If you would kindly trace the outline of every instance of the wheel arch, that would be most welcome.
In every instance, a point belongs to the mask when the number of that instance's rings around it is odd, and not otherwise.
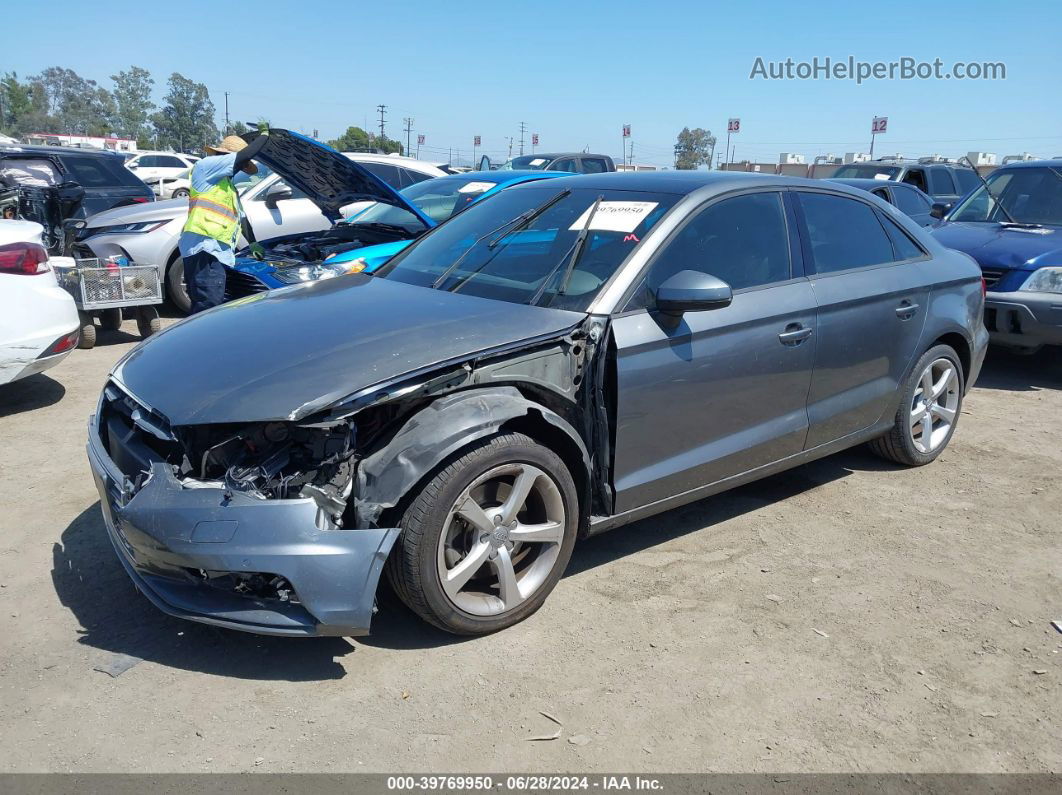
[[[935,346],[942,344],[947,345],[955,351],[959,358],[963,374],[963,387],[968,383],[972,365],[972,347],[964,335],[956,331],[950,331],[940,335],[927,346],[925,350],[929,350]]]
[[[588,499],[590,456],[579,434],[564,418],[548,407],[527,397],[513,386],[500,386],[467,390],[439,398],[410,416],[391,440],[359,462],[353,503],[356,525],[362,527],[396,521],[401,509],[418,487],[449,461],[476,442],[504,431],[521,432],[557,453],[565,463],[576,483],[580,501],[580,533],[584,532],[589,520]]]

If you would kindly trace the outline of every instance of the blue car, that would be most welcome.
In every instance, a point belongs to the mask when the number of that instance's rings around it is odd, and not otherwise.
[[[1032,352],[1044,345],[1062,345],[1062,159],[1014,163],[995,170],[986,179],[987,184],[969,194],[944,216],[942,224],[932,232],[944,246],[965,252],[975,259],[981,267],[987,291],[984,318],[992,342],[1026,352]],[[934,214],[943,215],[942,207],[934,204]]]
[[[503,172],[474,172],[430,179],[395,192],[385,185],[377,186],[376,203],[323,232],[302,233],[263,241],[265,254],[261,260],[250,255],[248,251],[241,252],[227,280],[227,298],[236,298],[254,292],[351,273],[373,271],[425,232],[471,205],[515,184],[570,175],[563,172],[507,171]],[[336,160],[346,161],[356,172],[364,169],[336,153]]]

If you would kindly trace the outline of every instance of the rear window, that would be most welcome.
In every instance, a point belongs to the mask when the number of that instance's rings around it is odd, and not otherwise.
[[[64,153],[58,156],[70,178],[81,184],[85,188],[132,187],[145,187],[139,178],[126,169],[121,159],[110,155],[103,156],[75,155]]]

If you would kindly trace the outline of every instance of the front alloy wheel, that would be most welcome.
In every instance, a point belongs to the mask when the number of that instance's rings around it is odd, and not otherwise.
[[[446,526],[439,539],[438,554],[438,573],[444,590],[455,606],[473,615],[490,616],[514,609],[528,599],[543,585],[559,557],[566,524],[564,502],[557,484],[542,470],[529,464],[514,463],[494,468],[477,478],[461,495],[451,509]]]
[[[388,561],[388,577],[400,598],[424,619],[448,631],[460,634],[486,634],[519,622],[539,608],[559,580],[569,560],[577,531],[579,503],[572,477],[561,458],[522,434],[506,433],[478,443],[436,473],[407,507],[401,522],[402,533]]]

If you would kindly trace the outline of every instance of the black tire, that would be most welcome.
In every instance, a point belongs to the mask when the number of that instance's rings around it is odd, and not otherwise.
[[[166,286],[168,299],[178,311],[184,314],[190,313],[191,307],[191,300],[183,283],[184,273],[183,259],[179,255],[168,267],[166,273]]]
[[[104,310],[99,313],[100,327],[105,331],[113,332],[119,330],[122,324],[122,310],[119,308]]]
[[[947,345],[938,345],[925,352],[912,369],[902,393],[901,399],[895,415],[892,428],[885,434],[869,443],[870,449],[882,458],[907,466],[923,466],[935,460],[946,448],[955,431],[962,408],[965,386],[963,370],[959,358],[954,349]],[[916,448],[910,429],[911,412],[922,374],[931,363],[941,358],[950,360],[958,377],[958,402],[954,417],[946,436],[940,444],[929,452],[923,452]]]
[[[436,471],[405,510],[401,522],[402,532],[389,558],[387,566],[388,578],[400,599],[424,620],[451,633],[465,635],[489,634],[513,625],[533,614],[544,602],[561,577],[570,559],[578,528],[579,504],[574,481],[564,462],[554,453],[523,434],[506,433],[479,442],[460,453]],[[497,467],[511,463],[529,464],[545,472],[559,489],[564,504],[565,528],[558,555],[551,571],[534,593],[514,609],[491,616],[475,615],[457,607],[442,589],[437,563],[438,545],[451,508],[461,494],[477,477]]]
[[[157,311],[154,306],[142,306],[137,308],[137,322],[138,330],[142,338],[146,338],[157,332],[161,329],[161,322]]]
[[[79,317],[81,325],[79,338],[78,347],[82,349],[91,349],[96,345],[97,333],[92,314],[83,312],[79,312]]]
[[[174,190],[171,197],[174,198],[185,198],[189,197],[189,193],[187,189],[181,188]]]

